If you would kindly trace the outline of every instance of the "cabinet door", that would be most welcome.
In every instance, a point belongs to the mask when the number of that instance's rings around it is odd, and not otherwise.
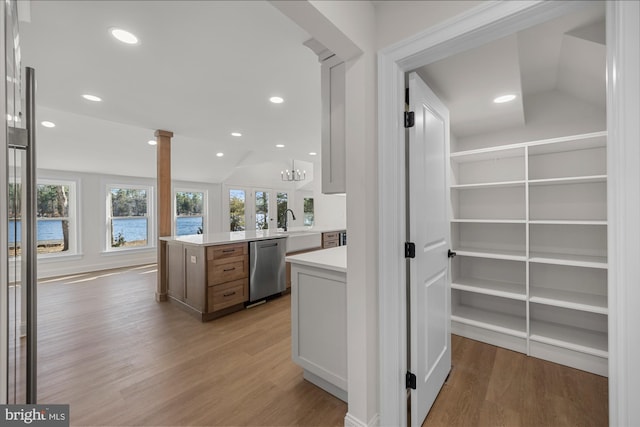
[[[322,192],[326,194],[346,193],[345,138],[345,63],[335,56],[323,61],[321,70],[322,112]]]
[[[174,298],[183,301],[185,294],[185,273],[184,266],[185,256],[183,244],[171,243],[167,244],[168,261],[167,265],[168,273],[167,271],[168,283],[168,294]]]
[[[206,283],[206,261],[204,248],[200,247],[185,246],[185,302],[203,313],[204,310]]]

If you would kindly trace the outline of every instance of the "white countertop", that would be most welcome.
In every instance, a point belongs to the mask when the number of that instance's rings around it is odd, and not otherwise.
[[[287,234],[273,230],[254,230],[250,231],[223,232],[215,233],[179,236],[161,237],[160,240],[171,242],[177,242],[202,246],[207,246],[234,243],[281,238],[286,238]]]
[[[160,237],[160,240],[171,242],[177,242],[201,246],[221,245],[222,244],[244,242],[288,237],[289,234],[308,234],[344,230],[343,228],[329,227],[292,227],[286,232],[275,230],[258,230],[214,233],[180,236],[174,236]]]
[[[286,261],[291,263],[326,269],[346,273],[347,269],[347,246],[340,246],[333,248],[325,249],[306,253],[297,255],[287,256]]]

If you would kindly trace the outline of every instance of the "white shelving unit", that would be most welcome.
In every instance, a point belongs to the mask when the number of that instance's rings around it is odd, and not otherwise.
[[[451,153],[451,231],[453,248],[458,256],[452,260],[452,331],[458,334],[601,375],[607,376],[607,334],[608,320],[607,280],[606,131]]]

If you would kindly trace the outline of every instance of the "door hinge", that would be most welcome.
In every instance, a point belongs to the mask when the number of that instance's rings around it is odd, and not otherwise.
[[[408,371],[406,374],[406,388],[414,389],[415,391],[417,384],[416,375]]]
[[[404,127],[406,128],[410,128],[414,126],[415,122],[415,115],[413,111],[409,111],[404,113]]]
[[[457,254],[457,253],[453,251],[450,248],[448,251],[448,258],[452,258],[456,256]]]
[[[412,242],[406,242],[405,245],[405,258],[415,258],[415,244]]]

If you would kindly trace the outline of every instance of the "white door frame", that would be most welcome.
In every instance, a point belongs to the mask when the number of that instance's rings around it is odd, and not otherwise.
[[[406,276],[405,260],[402,256],[405,237],[405,132],[403,124],[405,73],[414,69],[562,15],[582,5],[576,1],[509,1],[505,2],[488,2],[378,52],[378,123],[379,283],[379,307],[380,425],[406,426],[406,394],[404,375],[407,370],[406,339]],[[630,425],[640,419],[640,412],[631,402],[640,395],[640,367],[630,356],[640,354],[640,344],[626,325],[640,325],[640,311],[633,309],[631,302],[640,303],[640,291],[637,286],[640,270],[637,261],[640,256],[640,237],[628,231],[638,231],[640,212],[640,133],[637,118],[640,114],[638,80],[638,28],[640,21],[638,1],[607,2],[607,56],[608,88],[607,108],[609,137],[607,147],[608,166],[609,328],[609,404],[611,425]]]

